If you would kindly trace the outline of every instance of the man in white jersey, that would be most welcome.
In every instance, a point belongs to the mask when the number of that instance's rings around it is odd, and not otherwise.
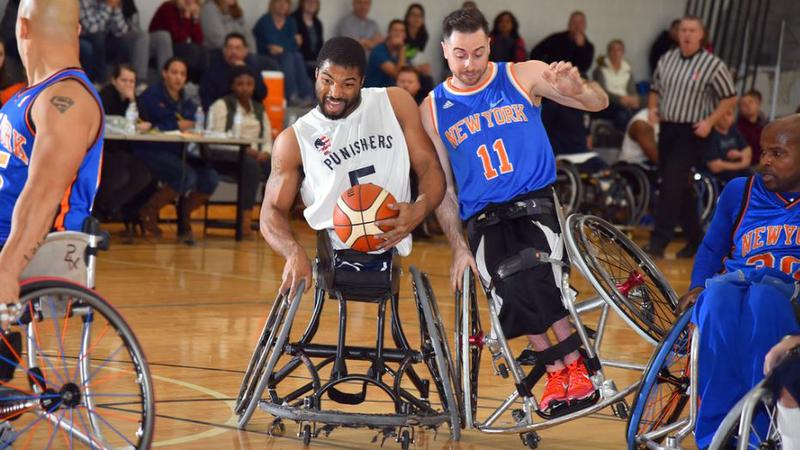
[[[641,110],[633,116],[628,124],[622,144],[619,160],[631,164],[636,164],[649,166],[657,164],[658,160],[658,146],[657,142],[658,138],[659,126],[658,122],[651,124],[648,120],[648,111],[646,108]]]
[[[327,40],[318,55],[315,89],[319,104],[276,138],[272,151],[272,169],[266,187],[260,218],[261,232],[270,246],[287,259],[282,277],[281,292],[290,289],[290,297],[302,279],[307,290],[311,285],[311,263],[304,249],[292,235],[287,215],[300,189],[306,208],[303,215],[314,230],[328,230],[334,249],[346,248],[333,231],[332,219],[336,201],[345,190],[358,183],[373,183],[389,191],[398,201],[392,208],[398,210],[399,216],[377,223],[394,227],[391,231],[380,235],[382,252],[396,247],[400,255],[407,255],[411,249],[410,232],[440,204],[444,194],[444,176],[433,146],[422,126],[415,101],[406,91],[396,87],[362,89],[366,62],[364,50],[356,40],[344,36]],[[419,196],[411,203],[409,178],[411,168],[419,179]]]

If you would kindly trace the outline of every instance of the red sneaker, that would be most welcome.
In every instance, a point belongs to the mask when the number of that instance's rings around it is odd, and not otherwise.
[[[568,373],[568,385],[566,397],[569,401],[580,400],[584,399],[592,395],[596,390],[591,380],[587,369],[582,357],[575,361],[567,366],[566,370]]]
[[[567,400],[567,388],[569,376],[567,369],[563,369],[557,372],[547,372],[547,382],[544,390],[542,394],[539,406],[540,410],[544,411],[548,410],[552,402],[562,402]]]

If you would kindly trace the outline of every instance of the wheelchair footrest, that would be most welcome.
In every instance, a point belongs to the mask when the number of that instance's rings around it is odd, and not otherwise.
[[[551,407],[546,411],[536,410],[537,414],[542,418],[546,420],[550,420],[570,414],[595,405],[600,400],[600,393],[596,390],[593,394],[586,398],[575,401],[568,401],[551,403]]]
[[[379,414],[355,413],[327,410],[317,410],[292,406],[275,404],[271,402],[263,401],[258,404],[262,410],[276,417],[288,420],[311,422],[317,422],[332,425],[339,425],[353,428],[366,427],[370,428],[383,427],[395,427],[410,426],[435,427],[448,422],[451,416],[447,413],[432,415]]]

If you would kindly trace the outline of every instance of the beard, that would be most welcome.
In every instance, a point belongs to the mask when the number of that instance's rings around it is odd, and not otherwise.
[[[344,118],[348,115],[360,104],[361,98],[361,91],[359,90],[358,95],[351,99],[338,98],[327,96],[320,98],[318,96],[318,106],[321,113],[327,118],[331,120],[336,120]],[[325,106],[325,101],[340,101],[344,103],[344,105],[341,111],[333,114],[326,111]]]

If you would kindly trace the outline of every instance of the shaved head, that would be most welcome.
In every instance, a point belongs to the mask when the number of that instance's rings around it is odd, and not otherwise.
[[[69,39],[73,35],[77,37],[79,30],[79,0],[21,0],[17,19],[24,18],[29,21],[33,31],[37,36],[54,38]]]
[[[776,120],[770,123],[764,128],[761,137],[762,154],[759,169],[766,187],[772,191],[779,192],[800,192],[800,114],[794,114]]]
[[[30,82],[35,83],[48,76],[58,69],[66,67],[80,67],[79,52],[79,0],[21,0],[17,17],[16,32],[18,48]]]

